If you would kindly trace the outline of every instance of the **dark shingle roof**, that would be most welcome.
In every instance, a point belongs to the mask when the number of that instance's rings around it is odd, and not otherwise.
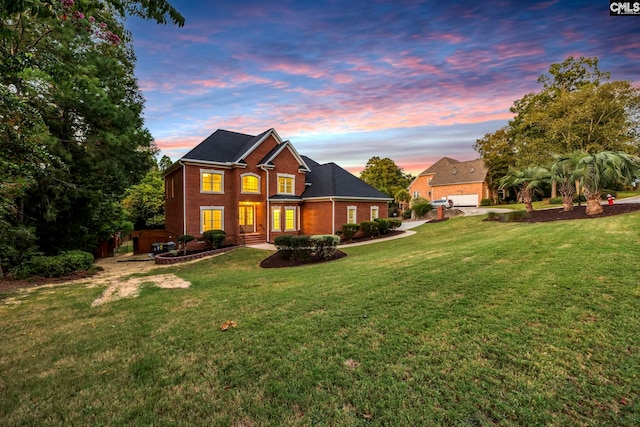
[[[305,162],[310,166],[311,172],[307,174],[307,182],[311,184],[302,195],[303,199],[307,198],[328,197],[361,198],[372,199],[390,199],[387,195],[377,190],[334,163],[329,163],[321,165],[311,159],[305,158]]]
[[[247,151],[269,132],[273,129],[270,129],[256,136],[248,135],[219,129],[212,134],[186,154],[184,155],[182,159],[209,161],[223,163],[240,161]]]

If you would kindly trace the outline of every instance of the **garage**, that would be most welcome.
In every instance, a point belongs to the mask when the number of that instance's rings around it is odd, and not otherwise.
[[[478,207],[478,194],[463,194],[461,195],[448,195],[447,198],[453,201],[454,206],[469,206]]]

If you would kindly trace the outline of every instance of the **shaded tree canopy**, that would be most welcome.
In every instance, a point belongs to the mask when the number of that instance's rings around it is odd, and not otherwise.
[[[381,158],[374,156],[368,160],[364,170],[360,174],[360,179],[380,191],[393,198],[397,192],[408,187],[412,179],[411,175],[406,173],[400,168],[389,158]]]
[[[539,93],[530,93],[515,102],[511,109],[515,116],[507,126],[477,141],[474,147],[482,156],[490,170],[490,176],[494,179],[505,173],[506,164],[521,168],[552,164],[553,155],[581,150],[591,153],[606,151],[616,151],[636,154],[640,152],[640,90],[628,81],[609,81],[610,73],[599,71],[597,58],[569,57],[564,62],[551,65],[547,74],[541,76],[538,81],[543,87]]]
[[[126,189],[141,180],[155,163],[156,146],[142,119],[143,102],[134,73],[135,58],[129,34],[122,25],[124,14],[131,14],[165,23],[169,21],[181,26],[185,19],[165,1],[98,0],[44,0],[16,1],[0,1],[0,121],[2,128],[0,152],[0,222],[8,228],[35,227],[39,249],[50,254],[66,249],[93,249],[100,239],[113,232],[125,214],[120,202]]]

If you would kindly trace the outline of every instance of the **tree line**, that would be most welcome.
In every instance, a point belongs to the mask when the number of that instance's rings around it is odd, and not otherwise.
[[[93,250],[99,241],[121,228],[126,216],[121,202],[126,190],[141,181],[155,165],[158,150],[150,133],[145,127],[142,116],[144,101],[134,74],[135,58],[129,32],[123,27],[124,17],[132,15],[162,23],[184,25],[184,18],[167,1],[125,0],[1,0],[0,5],[0,262],[14,263],[34,253],[54,254],[67,249]]]

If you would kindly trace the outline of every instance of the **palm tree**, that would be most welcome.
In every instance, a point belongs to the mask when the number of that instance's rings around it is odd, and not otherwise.
[[[626,153],[606,151],[590,154],[584,151],[578,151],[573,153],[570,160],[575,166],[574,175],[580,182],[587,201],[586,206],[586,215],[596,215],[603,212],[603,208],[600,200],[601,190],[611,185],[620,183],[629,184],[637,177],[640,172],[640,158]]]
[[[550,176],[552,183],[556,183],[557,189],[561,196],[563,203],[563,209],[565,212],[573,209],[573,201],[576,190],[576,179],[574,175],[575,166],[572,155],[568,155],[564,156],[560,155],[554,155],[555,162],[550,169]]]
[[[534,194],[544,182],[548,181],[549,177],[549,172],[546,168],[540,167],[529,167],[522,169],[516,169],[510,168],[509,173],[500,179],[500,189],[503,189],[507,187],[516,187],[528,213],[534,211],[532,204]]]

